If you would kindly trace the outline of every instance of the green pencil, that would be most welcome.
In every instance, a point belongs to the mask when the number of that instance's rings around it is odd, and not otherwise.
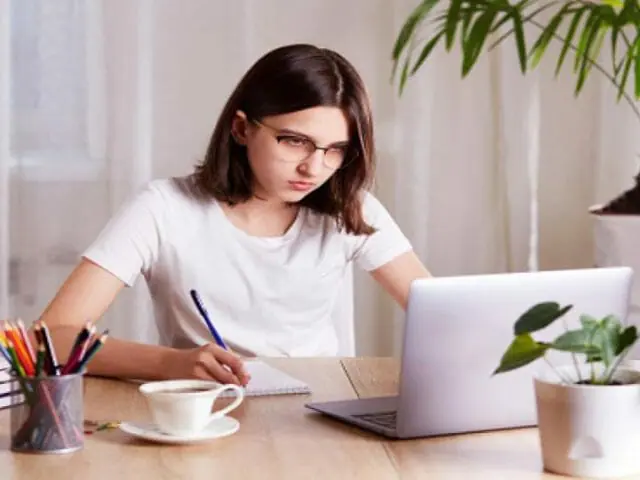
[[[85,355],[83,359],[74,366],[73,373],[81,373],[87,364],[91,359],[104,344],[107,340],[109,331],[105,330],[101,336],[90,346]]]
[[[12,341],[7,339],[7,350],[11,356],[13,365],[17,375],[23,378],[25,377],[25,372],[19,360],[17,355]]]
[[[39,377],[43,374],[44,361],[45,361],[46,354],[46,350],[43,344],[39,344],[37,354],[36,371],[34,376]]]

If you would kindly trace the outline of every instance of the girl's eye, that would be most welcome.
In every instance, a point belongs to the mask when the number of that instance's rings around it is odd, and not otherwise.
[[[298,137],[281,137],[280,136],[279,141],[288,145],[296,147],[305,146],[307,142],[306,140]]]

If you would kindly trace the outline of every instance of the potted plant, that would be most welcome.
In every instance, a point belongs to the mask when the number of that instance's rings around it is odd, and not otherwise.
[[[544,302],[531,307],[518,318],[513,328],[514,338],[503,355],[494,375],[509,372],[541,358],[547,359],[550,369],[534,379],[539,435],[544,466],[547,470],[561,474],[580,477],[607,478],[640,473],[640,372],[622,367],[621,363],[639,337],[635,326],[623,326],[614,315],[598,319],[585,315],[580,315],[580,326],[571,330],[565,321],[565,332],[549,342],[537,340],[532,335],[557,321],[572,309],[571,305],[561,307],[557,302]],[[549,361],[548,354],[554,350],[572,356],[572,362],[565,366],[556,366]]]
[[[476,1],[454,0],[422,0],[408,16],[397,37],[393,50],[393,72],[401,93],[408,80],[425,65],[431,54],[441,44],[449,52],[457,42],[460,46],[463,78],[470,73],[482,53],[509,39],[514,41],[519,65],[523,75],[534,69],[549,51],[548,46],[555,41],[558,45],[555,74],[559,73],[570,57],[576,79],[575,94],[580,95],[590,74],[594,70],[608,79],[617,89],[617,101],[624,99],[632,109],[636,117],[640,120],[640,108],[635,102],[640,99],[640,5],[638,0],[575,0],[565,1],[529,0],[480,0]],[[630,266],[640,272],[640,257],[637,246],[640,235],[640,174],[637,174],[634,186],[606,204],[593,206],[588,210],[594,220],[595,262],[596,266]],[[640,323],[640,281],[633,286],[629,319],[634,323]],[[611,46],[601,64],[612,66],[608,69],[600,65],[601,48],[604,42]],[[536,34],[532,44],[526,36],[532,29]],[[627,92],[627,84],[633,84],[633,95]]]

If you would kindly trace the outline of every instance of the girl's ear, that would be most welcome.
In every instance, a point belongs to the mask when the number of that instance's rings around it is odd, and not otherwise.
[[[247,141],[248,132],[249,126],[249,122],[245,113],[240,110],[237,110],[232,120],[231,129],[231,133],[234,139],[238,144],[242,145],[246,145]]]

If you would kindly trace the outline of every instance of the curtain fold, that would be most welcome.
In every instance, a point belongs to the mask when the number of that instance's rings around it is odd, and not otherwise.
[[[9,0],[0,0],[0,318],[7,317],[9,313],[10,267],[9,222],[9,134],[10,100],[9,96],[10,82],[9,42],[10,38],[9,7]]]

